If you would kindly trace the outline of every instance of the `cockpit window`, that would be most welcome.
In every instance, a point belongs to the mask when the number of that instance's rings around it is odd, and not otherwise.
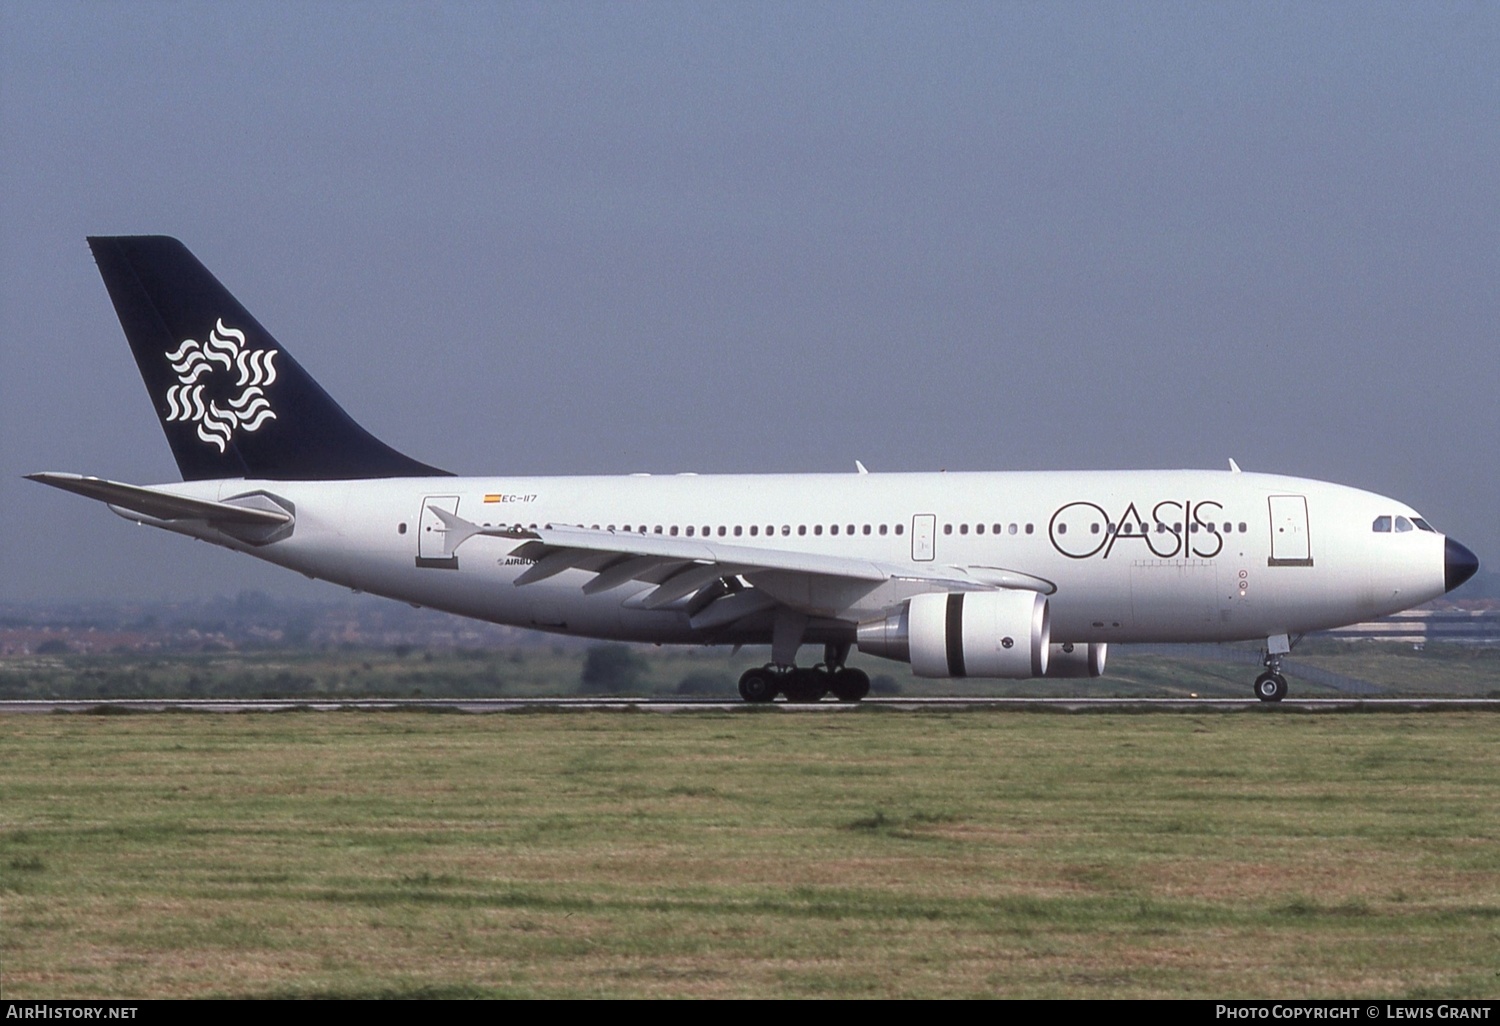
[[[1412,522],[1421,530],[1436,534],[1434,527],[1433,529],[1424,519],[1413,517]]]
[[[1378,533],[1389,533],[1392,529],[1392,518],[1389,516],[1380,516],[1375,519],[1372,525],[1372,531]]]
[[[1397,516],[1395,520],[1395,528],[1396,532],[1408,532],[1414,529],[1414,527],[1410,520],[1403,516]]]

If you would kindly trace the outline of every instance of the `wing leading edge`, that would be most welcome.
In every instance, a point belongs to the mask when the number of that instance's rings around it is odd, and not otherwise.
[[[510,555],[534,561],[515,581],[517,587],[535,583],[574,569],[595,575],[580,586],[584,594],[598,594],[635,582],[655,585],[652,590],[626,600],[632,608],[661,609],[683,600],[696,626],[716,626],[788,602],[782,597],[788,577],[839,585],[863,585],[865,591],[888,582],[910,582],[926,590],[957,591],[1028,590],[1051,595],[1057,588],[1049,581],[1006,568],[945,566],[928,568],[851,557],[723,543],[710,538],[698,539],[557,525],[538,528],[482,527],[437,506],[427,507],[443,524],[447,556],[473,537],[483,536],[519,542]],[[740,577],[750,582],[756,590],[740,591],[733,584]]]

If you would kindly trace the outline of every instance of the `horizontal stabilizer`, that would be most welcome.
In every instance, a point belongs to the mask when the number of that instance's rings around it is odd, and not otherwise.
[[[291,514],[284,511],[245,507],[228,503],[185,497],[149,488],[75,474],[45,472],[26,475],[28,479],[104,502],[111,506],[162,521],[201,520],[218,525],[238,525],[270,527],[286,524],[292,520]]]

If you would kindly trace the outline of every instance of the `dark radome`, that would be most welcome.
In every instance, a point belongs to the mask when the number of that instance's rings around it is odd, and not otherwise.
[[[1445,590],[1449,592],[1462,585],[1477,573],[1480,564],[1475,554],[1466,547],[1451,538],[1447,538],[1445,546]]]

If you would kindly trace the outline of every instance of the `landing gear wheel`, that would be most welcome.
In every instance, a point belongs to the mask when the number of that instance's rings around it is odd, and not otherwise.
[[[786,676],[782,685],[782,690],[789,702],[804,703],[812,703],[820,701],[829,690],[831,675],[824,669],[793,669]]]
[[[771,670],[764,668],[753,668],[743,673],[737,686],[742,697],[748,703],[771,703],[780,689],[777,677]]]
[[[1288,689],[1287,681],[1280,674],[1268,672],[1257,678],[1254,687],[1255,694],[1262,702],[1279,702],[1286,696]]]
[[[839,702],[858,702],[868,695],[870,688],[870,680],[867,674],[860,670],[852,668],[843,668],[833,673],[830,689]]]

